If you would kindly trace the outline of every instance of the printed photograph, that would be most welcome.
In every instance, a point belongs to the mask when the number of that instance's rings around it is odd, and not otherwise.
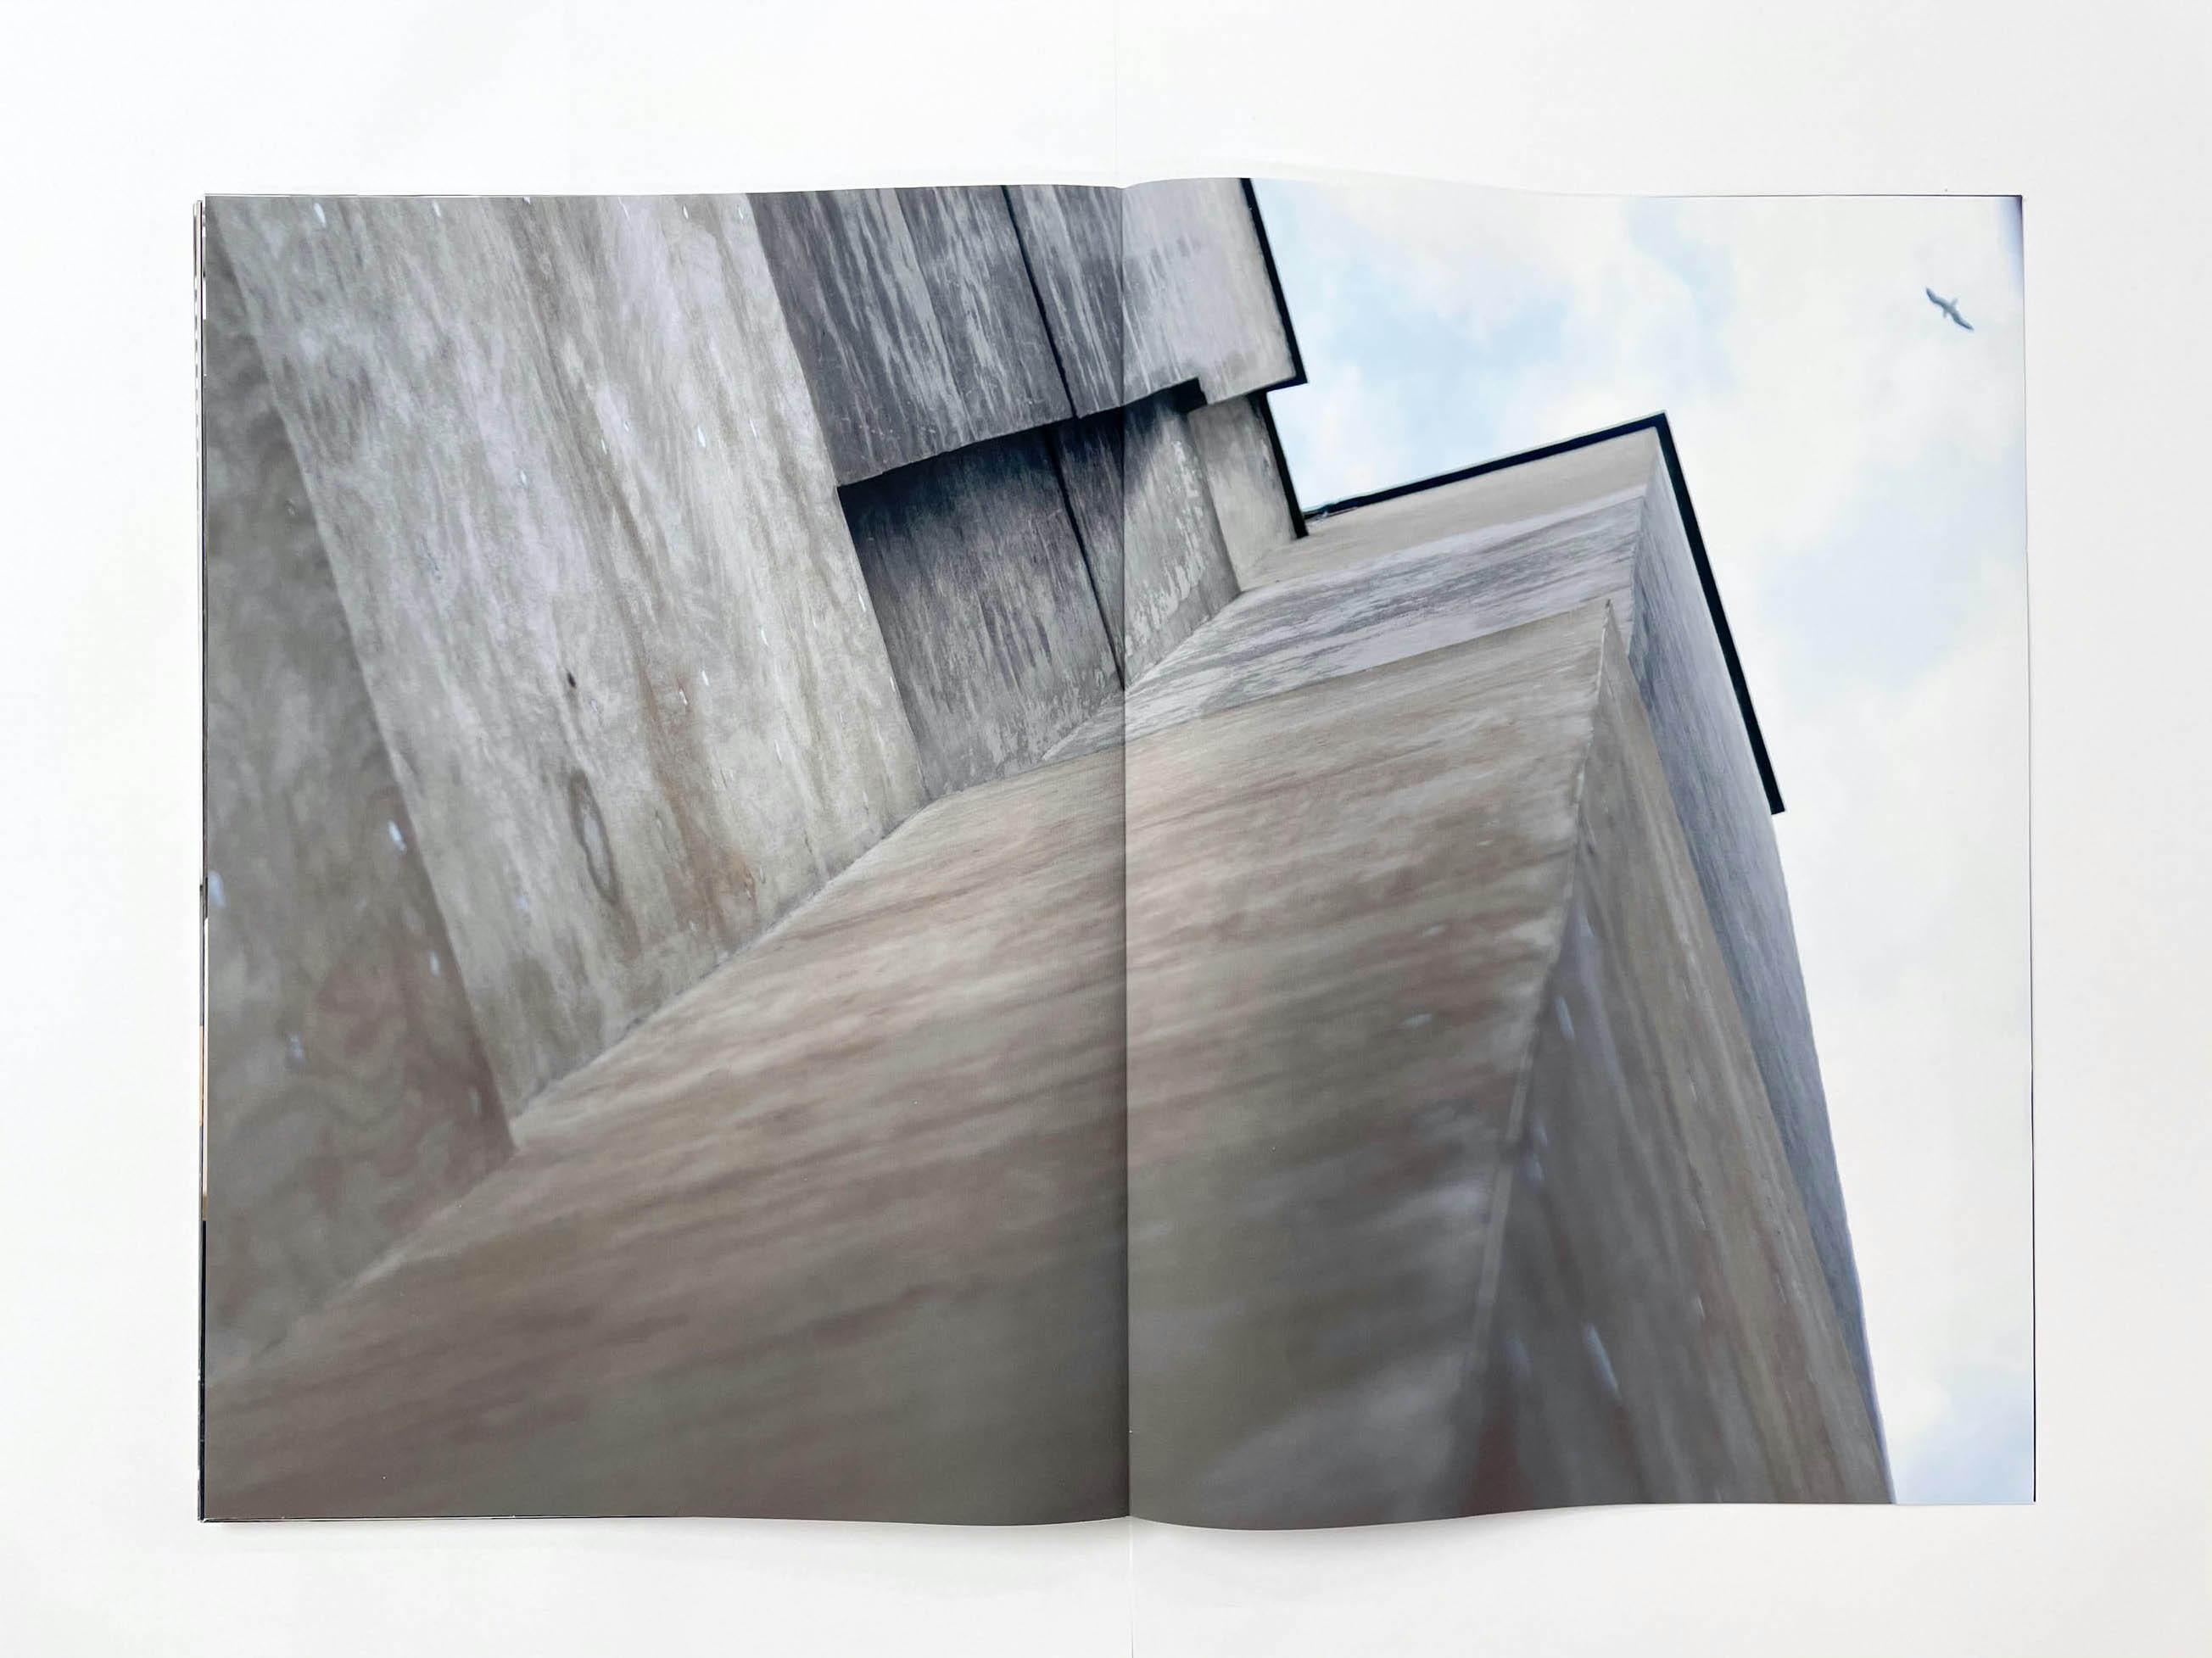
[[[1028,1525],[1122,1516],[1235,1529],[1341,1527],[1595,1503],[2032,1502],[2034,1495],[2022,220],[2013,197],[1571,198],[1353,176],[639,197],[211,197],[200,216],[205,790],[202,1515],[221,1521],[455,1515],[685,1515]]]

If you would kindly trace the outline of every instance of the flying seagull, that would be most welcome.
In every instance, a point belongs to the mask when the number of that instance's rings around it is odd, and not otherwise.
[[[1931,288],[1923,290],[1929,300],[1946,315],[1960,327],[1972,332],[1972,325],[1962,317],[1957,308],[1957,299],[1946,300],[1936,295]]]

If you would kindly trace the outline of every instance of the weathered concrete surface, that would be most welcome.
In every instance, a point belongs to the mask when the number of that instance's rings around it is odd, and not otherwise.
[[[1767,799],[1692,563],[1669,473],[1662,461],[1650,480],[1635,567],[1632,660],[1702,889],[1739,1001],[1789,1161],[1804,1199],[1814,1239],[1869,1410],[1877,1411],[1857,1278],[1788,895]]]
[[[386,1248],[410,1225],[493,1168],[508,1151],[500,1097],[459,980],[454,953],[361,674],[324,547],[219,238],[206,245],[204,409],[207,925],[205,1366],[210,1377],[228,1376]]]
[[[1147,183],[1119,192],[1071,186],[1016,186],[1008,192],[1078,416],[1097,413],[1194,380],[1210,404],[1291,380],[1297,373],[1295,350],[1269,276],[1261,234],[1238,179],[1218,179]],[[1101,257],[1102,246],[1116,250],[1115,261]]]
[[[1005,1523],[1097,1518],[1126,1512],[1122,783],[1118,756],[1105,755],[972,790],[927,809],[771,935],[556,1089],[519,1125],[516,1157],[245,1374],[208,1392],[206,1490],[210,1516],[661,1513]]]
[[[1887,1501],[1881,1446],[1836,1313],[1642,703],[1618,639],[1609,635],[1593,739],[1582,777],[1573,895],[1547,1001],[1539,1017],[1489,1244],[1499,1287],[1484,1317],[1482,1440],[1472,1506],[1484,1509],[1641,1501]]]
[[[1072,409],[1003,189],[994,187],[799,192],[752,197],[765,249],[841,483],[852,482],[983,440],[1068,418]]]
[[[1126,401],[1195,378],[1209,404],[1291,381],[1298,372],[1294,345],[1268,273],[1261,232],[1238,179],[1152,181],[1123,191],[1124,398]]]
[[[228,200],[213,203],[326,546],[362,668],[503,1099],[520,1103],[694,981],[872,844],[922,799],[916,756],[749,206],[732,197],[565,201]]]
[[[857,556],[920,754],[923,786],[934,796],[1030,766],[1084,719],[1118,701],[1121,682],[1103,604],[1118,614],[1118,596],[1096,592],[1047,434],[1029,433],[976,446],[848,487],[843,495]]]
[[[1192,438],[1198,449],[1226,551],[1242,587],[1256,585],[1267,558],[1287,549],[1300,533],[1261,392],[1193,409],[1187,416]]]
[[[1537,520],[1457,536],[1254,589],[1237,598],[1132,686],[1124,708],[1088,721],[1060,744],[1058,755],[1086,752],[1297,687],[1456,644],[1597,599],[1612,599],[1625,615],[1644,504],[1641,489],[1623,491]]]
[[[1135,1512],[1170,1521],[1249,1527],[1326,1526],[1630,1497],[1881,1500],[1881,1459],[1606,601],[1455,647],[1326,680],[1178,725],[1129,745],[1131,1489]]]
[[[1019,231],[1044,318],[1055,345],[1074,415],[1085,416],[1110,412],[1155,387],[1140,387],[1124,393],[1123,191],[1095,186],[1019,185],[1006,189],[1010,210]]]
[[[1700,881],[1869,1408],[1875,1404],[1856,1277],[1786,890],[1765,791],[1676,505],[1673,478],[1654,433],[1643,431],[1316,519],[1308,537],[1264,557],[1245,595],[1129,692],[1124,724],[1132,737],[1291,684],[1460,640],[1605,595],[1626,643]],[[1060,751],[1076,753],[1119,736],[1098,723],[1072,735]]]
[[[1193,388],[1181,388],[1139,400],[1125,409],[1060,428],[1054,435],[1068,497],[1127,678],[1144,674],[1237,595],[1238,588],[1184,410]]]
[[[1240,587],[1227,554],[1204,471],[1182,410],[1172,392],[1133,403],[1125,412],[1122,544],[1126,671],[1133,682],[1237,597]]]
[[[1291,580],[1323,571],[1349,569],[1375,557],[1451,543],[1472,545],[1540,527],[1563,513],[1579,514],[1598,501],[1645,491],[1662,458],[1653,434],[1645,429],[1574,450],[1313,519],[1305,539],[1282,547],[1261,562],[1248,586]]]
[[[1133,1507],[1143,1516],[1185,1523],[1268,1527],[1349,1524],[1462,1513],[1474,1447],[1465,1423],[1492,1190],[1529,1031],[1558,948],[1575,847],[1575,786],[1591,726],[1603,621],[1601,607],[1270,697],[1133,741],[1126,752],[1128,788],[1130,1351]]]
[[[1133,678],[1127,932],[1144,959],[1124,981],[1120,760],[1098,753],[943,801],[786,926],[517,1120],[520,1153],[208,1399],[211,1513],[665,1511],[961,1520],[1061,1519],[1119,1511],[1133,1425],[1140,1511],[1216,1523],[1319,1524],[1619,1494],[1881,1495],[1870,1425],[1842,1382],[1833,1242],[1850,1265],[1778,867],[1657,446],[1644,434],[1328,519],[1297,546],[1267,546],[1237,386],[1295,364],[1243,200],[1204,184],[1118,201],[1110,277],[1060,195],[1060,232],[999,191],[860,198],[842,252],[786,227],[783,293],[746,202],[221,203],[275,387],[264,427],[291,428],[331,588],[285,592],[272,706],[299,651],[352,640],[363,688],[318,711],[347,756],[385,719],[389,839],[426,865],[276,878],[385,914],[368,1042],[337,1043],[349,1084],[392,1052],[450,1108],[453,1009],[470,1010],[510,1101],[586,1057],[799,902],[922,799],[1121,732],[1121,675]],[[436,1111],[387,1124],[401,1197],[465,1185]],[[309,1187],[367,1181],[366,1248],[396,1230],[373,1137],[310,1167]],[[1115,344],[1112,413],[1066,418],[1108,376],[1068,363],[1054,307]],[[244,778],[234,817],[328,792],[343,817],[357,779]],[[296,1171],[284,1126],[230,1166]],[[1498,1337],[1558,1342],[1521,1385]],[[1080,440],[1103,421],[1117,434],[1110,490]],[[1238,517],[1253,591],[1237,601],[1224,513]],[[1178,386],[1222,403],[1202,448]],[[1121,1140],[1124,1029],[1140,1145]],[[1540,1132],[1562,1160],[1540,1178],[1515,1156]],[[1125,1280],[1117,1172],[1139,1206]],[[434,884],[470,1002],[447,984]],[[261,965],[240,1005],[286,1011]],[[1687,848],[1650,841],[1669,811],[1691,825]],[[294,949],[276,976],[323,970]]]
[[[1041,192],[1080,208],[1058,244],[1108,303],[1084,331],[1073,371],[1110,406],[1115,446],[1094,571],[1068,556],[1070,501],[1032,437],[1018,478],[952,524],[950,563],[876,558],[879,629],[833,484],[999,434],[1064,422],[1071,406],[1005,191],[959,190],[659,201],[224,201],[213,204],[210,242],[237,244],[246,292],[225,288],[241,364],[267,350],[275,391],[210,381],[210,430],[229,419],[239,449],[229,501],[210,499],[210,542],[281,496],[296,517],[250,527],[328,590],[211,589],[216,635],[236,619],[237,698],[218,659],[210,693],[212,890],[254,914],[250,930],[214,921],[210,1046],[210,1352],[220,1369],[255,1351],[502,1152],[502,1118],[761,931],[924,799],[935,793],[1026,765],[1087,713],[1115,719],[1123,644],[1147,662],[1224,602],[1234,588],[1182,422],[1164,402],[1136,413],[1126,501],[1121,425],[1122,210],[1118,192]],[[313,744],[272,738],[255,723],[310,695],[329,706],[288,718]],[[1137,634],[1124,642],[1121,566],[1132,527]],[[1211,255],[1177,245],[1158,267],[1207,276]],[[1253,232],[1232,212],[1233,266]],[[1238,346],[1192,338],[1193,361]],[[889,539],[927,539],[924,512]],[[309,847],[313,817],[343,848]]]
[[[1115,409],[1050,428],[1046,435],[1077,537],[1081,542],[1087,569],[1124,683],[1129,676],[1126,658],[1127,622],[1124,592],[1125,451],[1127,416],[1123,410]]]

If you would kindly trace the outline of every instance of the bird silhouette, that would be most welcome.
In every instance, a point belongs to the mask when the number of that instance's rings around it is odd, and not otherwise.
[[[1957,308],[1957,299],[1946,300],[1935,294],[1931,288],[1923,290],[1929,299],[1951,320],[1967,331],[1972,331],[1972,325],[1961,316]]]

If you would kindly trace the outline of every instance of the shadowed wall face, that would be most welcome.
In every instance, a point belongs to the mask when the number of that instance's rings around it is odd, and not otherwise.
[[[1827,1106],[1771,813],[1698,576],[1667,464],[1659,460],[1647,489],[1634,574],[1632,659],[1692,859],[1760,1072],[1781,1140],[1802,1198],[1822,1267],[1869,1411],[1875,1408],[1858,1280],[1830,1129]]]
[[[1185,400],[1170,392],[1148,398],[1127,410],[1123,449],[1122,541],[1125,659],[1131,680],[1146,671],[1237,596],[1238,590],[1200,461],[1186,419]]]
[[[464,992],[457,960],[364,685],[313,514],[221,246],[210,242],[206,264],[204,359],[207,928],[206,1369],[210,1378],[228,1375],[386,1249],[405,1229],[494,1167],[508,1151],[501,1100]]]
[[[1192,439],[1198,449],[1224,546],[1241,586],[1255,584],[1268,555],[1285,548],[1303,533],[1269,422],[1263,394],[1255,393],[1194,409],[1188,417]]]
[[[1141,399],[1129,407],[1055,428],[1053,442],[1068,498],[1127,679],[1135,682],[1237,595],[1237,574],[1229,562],[1205,471],[1191,434],[1196,386],[1186,386]]]
[[[767,255],[841,483],[850,483],[958,448],[1067,418],[1072,410],[1003,189],[990,187],[763,194],[751,197]]]
[[[936,796],[1034,764],[1057,739],[1118,695],[1121,683],[1106,619],[1045,433],[997,440],[847,488],[843,495],[860,566],[921,753],[924,786]]]
[[[1825,1294],[1821,1265],[1626,654],[1609,636],[1583,780],[1574,881],[1558,958],[1540,1009],[1491,1241],[1497,1287],[1481,1345],[1481,1450],[1469,1506],[1480,1510],[1629,1502],[1887,1501],[1887,1474],[1840,1322]]]
[[[1296,352],[1270,275],[1260,228],[1239,180],[1165,180],[1124,191],[1063,185],[792,193],[753,197],[763,244],[842,483],[850,483],[995,437],[1117,409],[1192,380],[1211,404],[1285,382],[1297,374]]]
[[[922,798],[915,753],[836,496],[830,466],[748,208],[743,198],[547,201],[221,201],[212,225],[232,258],[322,533],[359,657],[504,1099],[522,1102],[712,967],[873,842]]]
[[[1233,598],[1238,587],[1188,415],[1206,396],[1232,398],[1295,373],[1295,355],[1249,200],[1233,179],[1150,185],[1140,211],[1128,192],[1063,186],[804,193],[755,197],[763,246],[832,457],[857,550],[933,795],[1027,766]],[[1089,612],[1102,629],[1110,679],[1101,675]]]
[[[1103,729],[1113,723],[1122,683],[1145,674],[1238,593],[1185,410],[1195,387],[1182,387],[1098,416],[972,446],[853,485],[842,491],[861,568],[921,752],[926,786],[936,795],[1032,765],[1087,720]]]

